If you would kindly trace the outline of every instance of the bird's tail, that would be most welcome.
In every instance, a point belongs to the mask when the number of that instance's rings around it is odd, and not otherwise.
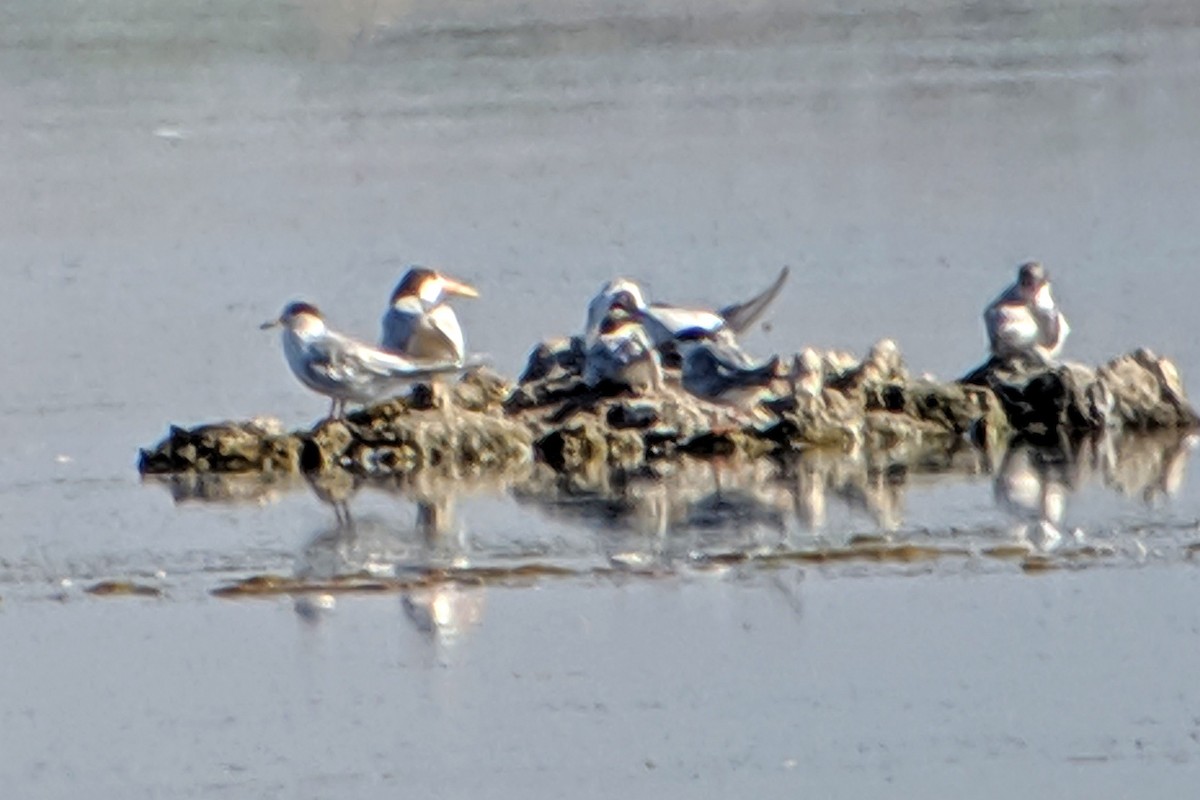
[[[487,354],[476,353],[470,355],[465,359],[460,367],[460,370],[466,371],[482,367],[489,367],[493,364],[491,356]]]
[[[735,380],[737,385],[744,387],[765,386],[771,383],[777,375],[780,358],[774,355],[770,360],[756,367],[741,369],[729,376]]]

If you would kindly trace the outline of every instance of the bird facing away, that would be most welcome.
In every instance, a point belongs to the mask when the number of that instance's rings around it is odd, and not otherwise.
[[[364,403],[379,399],[413,381],[428,380],[432,375],[461,371],[461,366],[457,362],[416,360],[388,353],[330,329],[315,306],[302,302],[294,302],[285,307],[279,318],[261,324],[262,330],[282,326],[282,341],[285,357],[293,373],[308,388],[331,399],[329,418],[344,417],[346,402]]]
[[[587,385],[594,388],[603,383],[626,386],[637,395],[652,391],[661,391],[663,384],[663,374],[660,358],[653,344],[635,315],[631,315],[614,309],[605,316],[600,325],[599,333],[588,347],[585,354],[584,379]]]
[[[448,302],[450,296],[477,298],[480,294],[474,287],[424,267],[411,267],[397,285],[381,322],[380,347],[388,352],[413,358],[462,363],[465,357],[465,341],[457,316]]]
[[[599,335],[600,325],[611,308],[636,308],[645,316],[641,321],[655,347],[661,348],[677,339],[684,331],[700,329],[711,335],[723,330],[735,334],[743,332],[759,319],[779,293],[789,274],[789,268],[785,266],[771,285],[751,299],[715,310],[684,308],[661,303],[647,303],[642,289],[636,282],[626,278],[618,278],[606,283],[589,303],[584,340],[590,343]]]
[[[777,356],[757,365],[738,347],[734,338],[725,331],[714,336],[704,329],[692,329],[680,332],[676,340],[682,360],[682,384],[685,391],[708,400],[742,407],[756,405],[776,377],[779,360]]]
[[[1065,317],[1059,310],[1053,298],[1048,274],[1040,262],[1029,262],[1020,266],[1016,282],[1009,287],[985,309],[984,319],[992,354],[1001,360],[1030,359],[1043,364],[1050,364],[1060,353],[1070,329]]]

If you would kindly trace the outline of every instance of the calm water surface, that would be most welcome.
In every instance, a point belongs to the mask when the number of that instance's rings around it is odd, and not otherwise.
[[[794,274],[769,323],[748,341],[761,354],[810,346],[863,350],[883,335],[897,339],[912,371],[956,376],[982,357],[981,309],[1026,257],[1045,261],[1073,326],[1067,356],[1094,363],[1141,345],[1175,357],[1194,393],[1200,360],[1192,308],[1199,291],[1200,12],[1193,2],[803,3],[454,2],[14,2],[0,6],[0,308],[14,333],[1,365],[0,618],[9,655],[0,661],[0,781],[18,797],[361,797],[381,790],[431,796],[863,796],[1180,796],[1196,784],[1200,750],[1197,550],[1200,492],[1186,439],[1089,444],[1070,465],[1027,450],[990,461],[965,453],[950,473],[818,457],[787,465],[687,465],[684,478],[550,500],[524,484],[462,480],[452,498],[419,482],[401,487],[206,486],[242,502],[199,503],[193,487],[141,486],[132,462],[169,424],[268,414],[301,426],[326,406],[296,386],[260,323],[296,296],[319,303],[339,328],[373,337],[386,295],[409,262],[438,264],[481,287],[483,298],[459,306],[472,345],[515,373],[535,340],[577,329],[595,287],[618,272],[642,277],[657,298],[717,304],[753,292],[786,263]],[[555,564],[573,575],[368,595],[220,599],[210,592],[248,575],[403,577],[410,569]],[[881,538],[943,552],[930,561],[817,563],[775,557]],[[1026,573],[1015,560],[986,553],[1016,543],[1064,554],[1056,571]],[[115,578],[162,589],[161,599],[97,598],[82,589]],[[349,527],[323,501],[351,492]]]

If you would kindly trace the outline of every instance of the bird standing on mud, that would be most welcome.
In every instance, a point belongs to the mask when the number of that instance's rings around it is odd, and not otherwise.
[[[641,322],[655,347],[662,349],[675,341],[681,333],[698,329],[713,335],[723,331],[733,334],[742,333],[758,320],[779,293],[789,274],[789,269],[785,266],[771,285],[748,301],[729,305],[717,310],[683,308],[660,303],[647,303],[642,289],[636,282],[626,278],[617,278],[605,284],[589,304],[584,341],[589,344],[599,335],[602,322],[609,311],[615,307],[636,308],[641,314]]]
[[[636,394],[643,394],[649,391],[661,391],[663,384],[663,371],[658,353],[639,320],[641,316],[637,310],[617,307],[609,311],[601,321],[597,335],[587,347],[584,366],[584,381],[592,389],[604,383],[624,386]]]
[[[302,302],[294,302],[285,307],[279,318],[264,323],[259,327],[266,329],[282,326],[282,340],[285,357],[295,376],[308,388],[331,399],[329,418],[344,417],[346,402],[362,403],[377,400],[415,380],[427,380],[433,375],[460,371],[462,367],[458,361],[416,360],[388,353],[330,329],[315,306]]]
[[[710,401],[747,408],[754,406],[768,391],[777,374],[779,360],[777,356],[763,363],[754,363],[741,349],[728,331],[713,335],[703,329],[692,329],[679,332],[675,342],[682,360],[682,386],[689,393]]]
[[[394,289],[381,323],[380,347],[389,352],[406,357],[463,363],[465,356],[464,336],[455,312],[447,301],[450,296],[475,298],[480,295],[474,287],[423,267],[411,267]]]
[[[1029,359],[1041,364],[1050,364],[1061,351],[1070,329],[1064,316],[1059,310],[1052,296],[1049,278],[1043,266],[1038,262],[1027,262],[1019,268],[1017,281],[992,302],[983,314],[992,354],[1002,360]]]

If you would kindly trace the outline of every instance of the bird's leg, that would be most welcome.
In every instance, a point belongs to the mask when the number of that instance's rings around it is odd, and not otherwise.
[[[442,375],[436,375],[431,378],[431,382],[430,386],[433,397],[434,406],[440,411],[443,417],[448,418],[450,415],[453,402],[453,395],[452,388],[449,377]]]
[[[650,357],[651,375],[651,388],[655,394],[662,394],[664,386],[664,377],[662,367],[656,355],[651,351]]]
[[[347,504],[340,502],[332,502],[335,513],[335,517],[338,529],[343,530],[350,528],[348,508]]]
[[[338,410],[339,402],[337,398],[331,398],[331,403],[330,410],[328,415],[328,419],[338,419]]]

